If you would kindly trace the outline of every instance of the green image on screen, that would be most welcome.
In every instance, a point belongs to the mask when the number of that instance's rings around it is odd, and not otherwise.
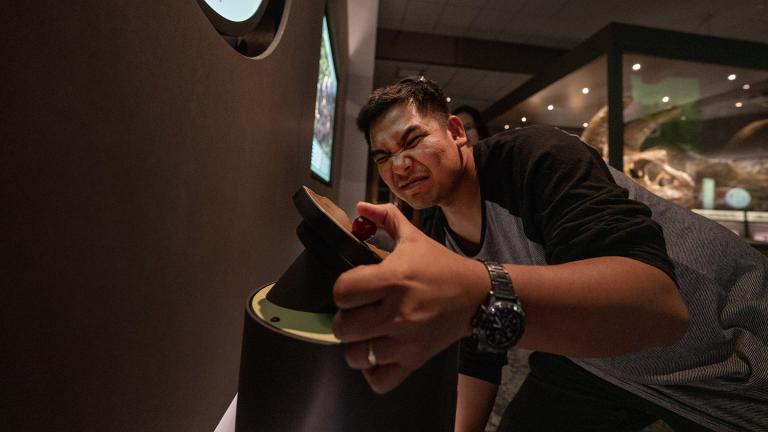
[[[311,156],[311,171],[325,182],[330,182],[332,169],[332,161],[334,126],[334,118],[338,83],[336,74],[327,21],[324,16],[322,26],[322,37],[320,47],[320,57],[315,108],[314,129]]]

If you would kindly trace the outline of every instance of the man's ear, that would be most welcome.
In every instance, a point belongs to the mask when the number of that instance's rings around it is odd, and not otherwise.
[[[462,122],[460,118],[454,115],[449,115],[448,120],[448,129],[452,137],[458,146],[464,146],[468,141],[464,127]]]

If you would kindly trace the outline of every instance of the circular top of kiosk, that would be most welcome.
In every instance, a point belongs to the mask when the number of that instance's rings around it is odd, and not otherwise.
[[[290,337],[322,345],[336,345],[342,342],[334,336],[331,325],[333,315],[331,314],[299,311],[278,306],[267,299],[267,295],[274,285],[274,283],[261,288],[254,294],[249,305],[250,311],[259,323],[272,330]]]

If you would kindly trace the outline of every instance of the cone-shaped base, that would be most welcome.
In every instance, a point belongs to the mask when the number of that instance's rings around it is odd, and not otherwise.
[[[301,311],[323,313],[333,313],[337,310],[333,301],[332,290],[334,282],[338,275],[329,271],[328,267],[324,266],[318,259],[305,249],[296,259],[281,277],[269,293],[269,300],[273,303],[287,308]]]

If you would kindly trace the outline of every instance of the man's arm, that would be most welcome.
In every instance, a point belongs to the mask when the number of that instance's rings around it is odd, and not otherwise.
[[[335,283],[334,296],[339,309],[334,321],[334,333],[347,344],[346,357],[350,367],[361,369],[372,388],[379,393],[389,391],[430,358],[458,339],[471,334],[471,318],[490,291],[490,281],[484,264],[459,256],[420,233],[393,205],[377,206],[361,203],[358,212],[384,228],[396,241],[396,248],[382,264],[358,267],[342,274]],[[550,266],[533,266],[505,265],[527,314],[526,332],[519,344],[525,348],[578,357],[613,356],[674,343],[685,333],[687,326],[687,310],[674,282],[661,270],[636,260],[622,257],[600,257]],[[374,342],[379,365],[372,368],[367,359],[368,341]]]
[[[493,408],[498,388],[495,384],[463,374],[459,374],[458,378],[457,401],[455,427],[455,432],[480,432],[484,431],[490,414]]]
[[[518,345],[527,349],[550,352],[572,357],[601,357],[616,356],[657,346],[672,345],[683,336],[687,328],[688,314],[676,285],[667,274],[653,266],[626,257],[600,257],[551,266],[525,266],[504,264],[520,297],[527,316],[526,331]]]

